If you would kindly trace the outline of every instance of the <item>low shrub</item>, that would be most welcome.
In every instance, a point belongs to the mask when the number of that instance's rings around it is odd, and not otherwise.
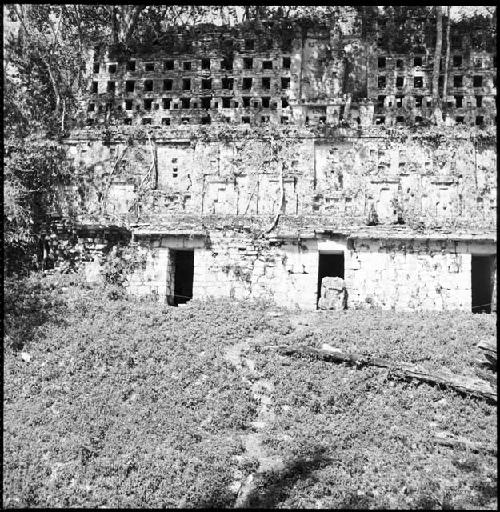
[[[274,384],[271,407],[276,417],[263,428],[263,445],[269,454],[282,457],[286,464],[284,471],[263,475],[258,502],[270,507],[300,508],[496,508],[496,460],[491,453],[496,445],[496,410],[491,405],[429,386],[389,381],[383,368],[356,369],[319,361],[279,356],[265,345],[301,342],[290,325],[291,312],[282,311],[270,316],[267,304],[222,300],[207,302],[193,300],[179,308],[117,295],[112,301],[100,287],[79,288],[69,281],[59,285],[50,277],[7,288],[6,323],[13,341],[5,347],[3,504],[7,507],[231,507],[236,499],[231,487],[236,470],[245,476],[256,470],[257,461],[248,459],[243,443],[259,406],[249,383],[224,356],[227,347],[257,336],[247,356],[255,361],[257,372]],[[348,312],[323,316],[324,320],[312,325],[302,342],[312,346],[326,342],[346,349],[452,369],[467,369],[472,358],[466,351],[476,339],[493,334],[494,317],[483,315],[420,314],[399,316],[381,312]],[[438,430],[482,444],[487,452],[479,453],[436,445],[433,437]],[[20,328],[30,318],[30,336],[26,338]],[[15,350],[20,344],[30,357],[26,360]]]
[[[239,463],[234,457],[243,451],[240,437],[255,416],[256,404],[249,386],[223,356],[225,346],[266,328],[263,305],[248,307],[228,301],[209,303],[193,301],[181,309],[130,299],[106,300],[98,288],[82,294],[67,312],[65,324],[47,323],[38,337],[25,347],[31,357],[29,364],[9,349],[6,354],[4,485],[6,506],[165,507],[229,507],[236,498],[229,488]]]

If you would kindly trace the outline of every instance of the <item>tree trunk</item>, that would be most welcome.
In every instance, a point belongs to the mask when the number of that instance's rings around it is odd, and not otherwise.
[[[443,85],[442,94],[443,101],[447,101],[447,93],[448,73],[450,57],[450,24],[451,26],[450,19],[450,5],[447,8],[447,13],[446,36],[446,49],[444,69]]]
[[[442,44],[442,6],[436,6],[436,41],[434,55],[434,60],[432,78],[432,90],[434,114],[436,124],[440,124],[442,121],[442,115],[440,107],[439,88],[439,78]]]
[[[49,62],[45,58],[40,55],[40,57],[47,69],[52,87],[54,92],[56,103],[55,111],[57,116],[59,116],[61,105],[61,95],[59,91],[59,88],[56,81]]]
[[[63,133],[65,129],[65,125],[66,107],[66,101],[63,97],[62,102],[61,123],[61,130]]]

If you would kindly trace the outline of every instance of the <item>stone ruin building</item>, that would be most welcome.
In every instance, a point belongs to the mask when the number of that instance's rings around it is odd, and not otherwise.
[[[63,246],[71,243],[68,218],[75,220],[75,247],[90,276],[117,243],[129,249],[136,264],[131,267],[126,285],[132,294],[152,294],[174,306],[193,298],[219,297],[269,299],[281,306],[305,309],[379,308],[401,310],[441,310],[496,311],[496,41],[487,27],[452,26],[446,94],[442,102],[442,124],[434,127],[431,89],[435,38],[435,19],[408,17],[399,30],[400,41],[389,40],[394,30],[369,7],[364,14],[342,19],[329,27],[311,23],[248,23],[230,27],[208,25],[165,33],[164,39],[123,52],[112,48],[97,47],[88,53],[89,89],[82,93],[80,118],[65,142],[78,185],[61,187],[60,212],[54,212],[54,235]],[[444,42],[439,88],[444,81]]]

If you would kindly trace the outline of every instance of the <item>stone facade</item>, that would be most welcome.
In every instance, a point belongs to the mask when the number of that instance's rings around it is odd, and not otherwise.
[[[132,51],[126,57],[108,48],[89,60],[90,91],[82,103],[81,127],[74,129],[65,141],[75,177],[73,185],[60,188],[60,217],[72,217],[79,223],[78,248],[93,280],[97,266],[117,243],[134,247],[144,260],[125,282],[131,294],[155,294],[160,300],[176,305],[192,297],[261,298],[290,308],[311,309],[318,307],[379,308],[402,310],[480,310],[486,302],[496,308],[496,186],[496,58],[491,44],[480,44],[464,30],[452,39],[442,126],[423,126],[435,113],[430,103],[433,47],[430,20],[400,21],[406,28],[401,41],[387,39],[391,33],[368,7],[361,18],[354,16],[330,27],[296,24],[225,27],[200,27],[196,34],[165,34],[167,43]],[[344,291],[327,286],[332,279],[343,280]]]
[[[246,24],[236,27],[201,27],[194,33],[186,31],[166,33],[163,42],[123,54],[98,48],[88,57],[89,91],[82,105],[81,122],[90,125],[110,123],[161,126],[225,124],[265,125],[269,124],[352,124],[356,126],[418,124],[433,117],[431,90],[435,20],[428,17],[405,19],[393,30],[404,31],[413,39],[389,44],[383,39],[388,29],[385,22],[373,11],[325,26],[296,22]],[[447,72],[448,85],[442,104],[445,124],[492,125],[496,119],[496,49],[487,22],[474,33],[454,26],[450,46],[450,61]],[[441,68],[440,83],[442,89],[445,70]]]
[[[450,134],[440,145],[409,137],[404,141],[395,140],[380,132],[369,136],[320,137],[309,134],[258,135],[235,131],[233,140],[189,140],[183,132],[158,138],[151,143],[147,140],[127,141],[126,132],[121,130],[108,144],[91,138],[100,136],[86,132],[75,133],[67,142],[76,174],[82,174],[80,185],[65,189],[60,197],[63,207],[77,209],[82,219],[107,214],[111,219],[156,218],[173,213],[212,215],[267,215],[282,212],[287,215],[314,214],[332,216],[349,224],[364,224],[373,205],[380,223],[420,223],[439,226],[461,223],[468,226],[494,227],[497,212],[496,149],[492,144],[485,145]],[[99,196],[99,187],[105,187],[107,194]]]
[[[301,309],[316,309],[318,301],[317,290],[319,257],[334,248],[345,256],[345,290],[334,299],[349,308],[361,309],[376,308],[399,310],[472,310],[471,258],[479,256],[488,256],[495,269],[491,276],[496,283],[496,245],[493,237],[474,240],[431,236],[390,238],[361,233],[333,240],[320,236],[295,240],[279,236],[272,240],[255,240],[247,234],[224,231],[211,232],[208,238],[202,235],[138,235],[137,240],[148,256],[146,269],[138,271],[130,278],[129,291],[135,294],[156,294],[164,301],[172,292],[169,256],[173,250],[194,250],[193,283],[193,296],[197,298],[230,297],[237,299],[257,298],[272,301],[282,306]],[[331,295],[320,299],[320,309],[342,309],[339,304],[332,306]],[[328,288],[331,278],[323,279]]]

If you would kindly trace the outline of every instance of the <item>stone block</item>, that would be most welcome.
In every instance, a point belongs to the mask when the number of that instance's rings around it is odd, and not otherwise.
[[[343,279],[336,277],[323,277],[321,285],[321,297],[319,300],[318,305],[319,309],[326,310],[341,310],[346,309],[346,296],[345,283]]]

